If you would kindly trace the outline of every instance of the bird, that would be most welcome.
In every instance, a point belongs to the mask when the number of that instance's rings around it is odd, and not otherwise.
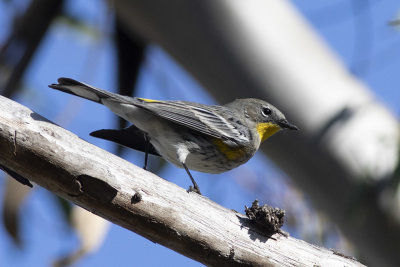
[[[108,108],[114,113],[131,123],[129,127],[120,130],[106,129],[91,132],[92,136],[112,141],[136,150],[145,152],[145,160],[144,169],[146,169],[148,154],[160,156],[177,167],[185,169],[193,185],[188,190],[201,194],[200,189],[189,170],[215,174],[226,172],[243,164],[253,157],[261,143],[279,131],[285,129],[298,130],[298,127],[288,121],[282,112],[268,102],[254,98],[237,99],[224,105],[207,105],[193,102],[176,100],[155,100],[137,97],[125,96],[100,89],[82,82],[69,78],[59,78],[57,84],[49,84],[50,88],[58,90],[102,104]]]

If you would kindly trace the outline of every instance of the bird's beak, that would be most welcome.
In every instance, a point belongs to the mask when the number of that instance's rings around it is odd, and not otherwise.
[[[277,123],[281,128],[285,128],[293,130],[299,130],[299,128],[293,124],[292,124],[285,119],[278,121],[278,123]]]

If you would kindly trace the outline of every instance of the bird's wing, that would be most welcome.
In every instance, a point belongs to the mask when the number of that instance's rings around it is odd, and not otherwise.
[[[207,106],[185,101],[162,101],[139,98],[135,98],[135,105],[149,111],[158,116],[197,131],[203,134],[218,138],[240,141],[246,138],[242,131],[239,130],[237,126],[233,125],[231,121],[236,121],[235,116],[230,110],[222,106]],[[224,113],[224,117],[220,115]]]

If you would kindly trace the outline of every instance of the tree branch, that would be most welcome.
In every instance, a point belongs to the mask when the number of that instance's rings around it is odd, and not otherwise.
[[[208,265],[219,266],[291,266],[295,265],[318,266],[362,266],[360,263],[329,250],[311,245],[297,239],[280,235],[266,236],[252,224],[244,215],[222,207],[203,196],[187,192],[183,189],[97,147],[90,144],[17,103],[0,96],[0,164],[28,179],[108,220],[198,261]]]
[[[62,7],[64,0],[32,0],[27,9],[23,15],[16,18],[13,24],[13,30],[3,46],[0,46],[0,65],[4,71],[0,74],[0,91],[3,96],[10,96],[15,91],[25,71],[50,25],[53,20],[59,13]]]

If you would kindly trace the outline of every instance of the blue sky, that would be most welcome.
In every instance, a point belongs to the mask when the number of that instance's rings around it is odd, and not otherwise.
[[[40,47],[24,78],[23,90],[14,99],[19,102],[90,142],[112,152],[112,144],[89,136],[89,132],[103,128],[114,128],[116,117],[103,106],[49,89],[47,85],[56,81],[59,76],[71,77],[110,91],[115,89],[115,52],[110,37],[112,29],[112,16],[102,1],[70,0],[66,7],[67,12],[95,28],[98,35],[89,35],[76,28],[72,28],[59,21],[53,25]],[[307,1],[293,0],[292,2],[320,34],[328,45],[337,53],[349,70],[358,77],[398,116],[400,112],[400,74],[400,31],[394,27],[388,26],[387,22],[394,19],[400,10],[398,1]],[[294,184],[262,154],[258,153],[253,159],[239,168],[223,174],[215,175],[193,172],[203,194],[227,208],[243,211],[244,205],[250,205],[254,199],[289,210],[307,212],[307,216],[286,228],[292,236],[311,239],[313,243],[319,243],[318,234],[310,234],[310,228],[315,228],[316,215],[306,194],[297,191]],[[23,250],[17,249],[6,235],[4,228],[0,226],[0,266],[47,266],[53,260],[67,253],[77,245],[78,239],[67,226],[50,193],[36,185],[21,210]],[[164,266],[169,263],[174,266],[200,266],[200,264],[113,224],[99,251],[79,261],[75,266],[138,266]],[[140,71],[137,96],[159,99],[181,99],[211,104],[216,103],[191,76],[158,47],[152,44],[147,51],[145,61]],[[166,164],[159,175],[185,188],[189,186],[190,182],[184,170]],[[0,0],[0,24],[5,26],[0,29],[0,43],[2,43],[9,29],[9,17],[15,10]],[[341,244],[334,226],[330,226],[329,235],[324,246],[336,247]],[[124,154],[128,160],[139,166],[143,165],[143,154],[134,152]],[[25,7],[25,1],[19,0],[17,7]],[[301,202],[293,208],[293,200]],[[367,2],[371,2],[369,7],[362,6]],[[359,7],[352,2],[361,2]],[[0,189],[0,200],[4,194]],[[0,184],[5,182],[1,175]],[[246,175],[246,180],[240,179]]]

